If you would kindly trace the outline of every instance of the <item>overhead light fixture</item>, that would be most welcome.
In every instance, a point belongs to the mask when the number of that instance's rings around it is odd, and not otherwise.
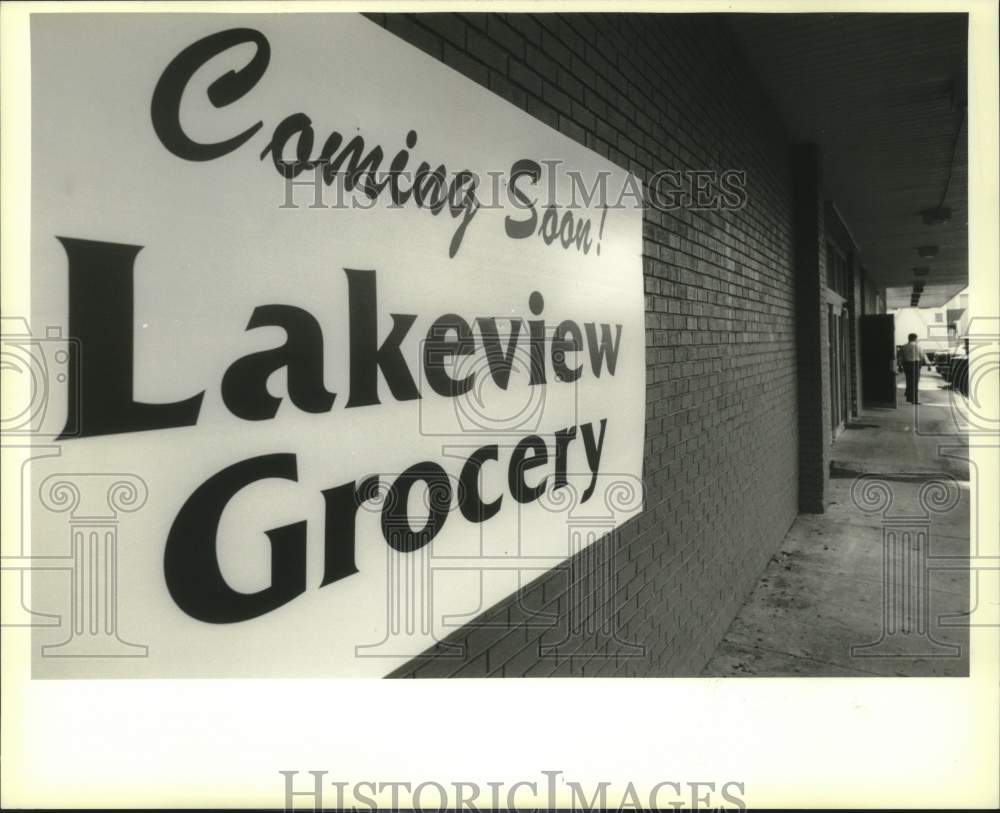
[[[951,209],[948,207],[932,207],[921,211],[920,214],[925,225],[939,225],[950,221],[951,217]]]
[[[939,248],[937,245],[925,245],[923,246],[918,246],[916,250],[918,254],[921,258],[928,258],[937,256]]]
[[[927,276],[930,272],[930,268],[925,266],[915,267],[912,269],[915,276]]]

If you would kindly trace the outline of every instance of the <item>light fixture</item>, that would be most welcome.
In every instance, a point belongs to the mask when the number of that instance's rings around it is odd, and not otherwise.
[[[948,207],[943,207],[939,206],[922,210],[920,214],[925,225],[939,225],[950,221],[951,217],[951,209]]]

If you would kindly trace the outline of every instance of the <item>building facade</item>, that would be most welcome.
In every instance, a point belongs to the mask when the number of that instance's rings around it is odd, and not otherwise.
[[[534,579],[514,595],[463,624],[430,650],[393,674],[397,677],[576,676],[696,676],[799,512],[824,511],[831,442],[861,403],[859,317],[885,311],[885,291],[867,273],[850,228],[825,190],[821,147],[793,142],[723,17],[707,15],[637,15],[371,14],[371,20],[645,181],[660,169],[746,172],[746,203],[733,210],[646,207],[643,232],[647,388],[643,514],[560,567]]]

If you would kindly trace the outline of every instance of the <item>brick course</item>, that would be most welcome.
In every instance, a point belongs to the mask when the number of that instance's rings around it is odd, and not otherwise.
[[[660,211],[647,207],[643,227],[647,374],[643,513],[560,568],[545,574],[450,636],[446,642],[464,648],[464,657],[447,657],[439,646],[410,662],[392,676],[673,676],[698,674],[793,520],[799,508],[800,356],[797,352],[794,186],[788,141],[778,118],[722,23],[709,15],[369,14],[369,18],[552,127],[646,180],[659,169],[746,170],[748,204],[740,211]],[[531,620],[539,612],[554,613],[560,622],[549,630]],[[610,578],[588,577],[587,561],[603,564]],[[809,500],[822,500],[822,477],[808,485]],[[805,422],[822,436],[822,409]],[[819,348],[824,356],[825,316],[820,312]],[[816,200],[817,229],[822,229],[822,205]]]
[[[799,408],[798,421],[799,511],[811,513],[823,513],[829,481],[829,450],[832,439],[829,355],[830,347],[828,306],[823,295],[826,288],[826,210],[822,200],[821,155],[814,145],[795,145],[792,154],[795,212],[794,216],[797,299],[800,316],[797,323],[797,349]]]

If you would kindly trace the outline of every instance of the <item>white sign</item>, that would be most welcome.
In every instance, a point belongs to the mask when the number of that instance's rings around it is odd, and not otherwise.
[[[52,372],[49,397],[36,416],[31,501],[32,610],[36,677],[382,676],[641,510],[645,381],[640,209],[601,199],[567,205],[601,178],[615,191],[635,181],[621,170],[365,19],[352,15],[34,15],[32,18],[32,333]]]

